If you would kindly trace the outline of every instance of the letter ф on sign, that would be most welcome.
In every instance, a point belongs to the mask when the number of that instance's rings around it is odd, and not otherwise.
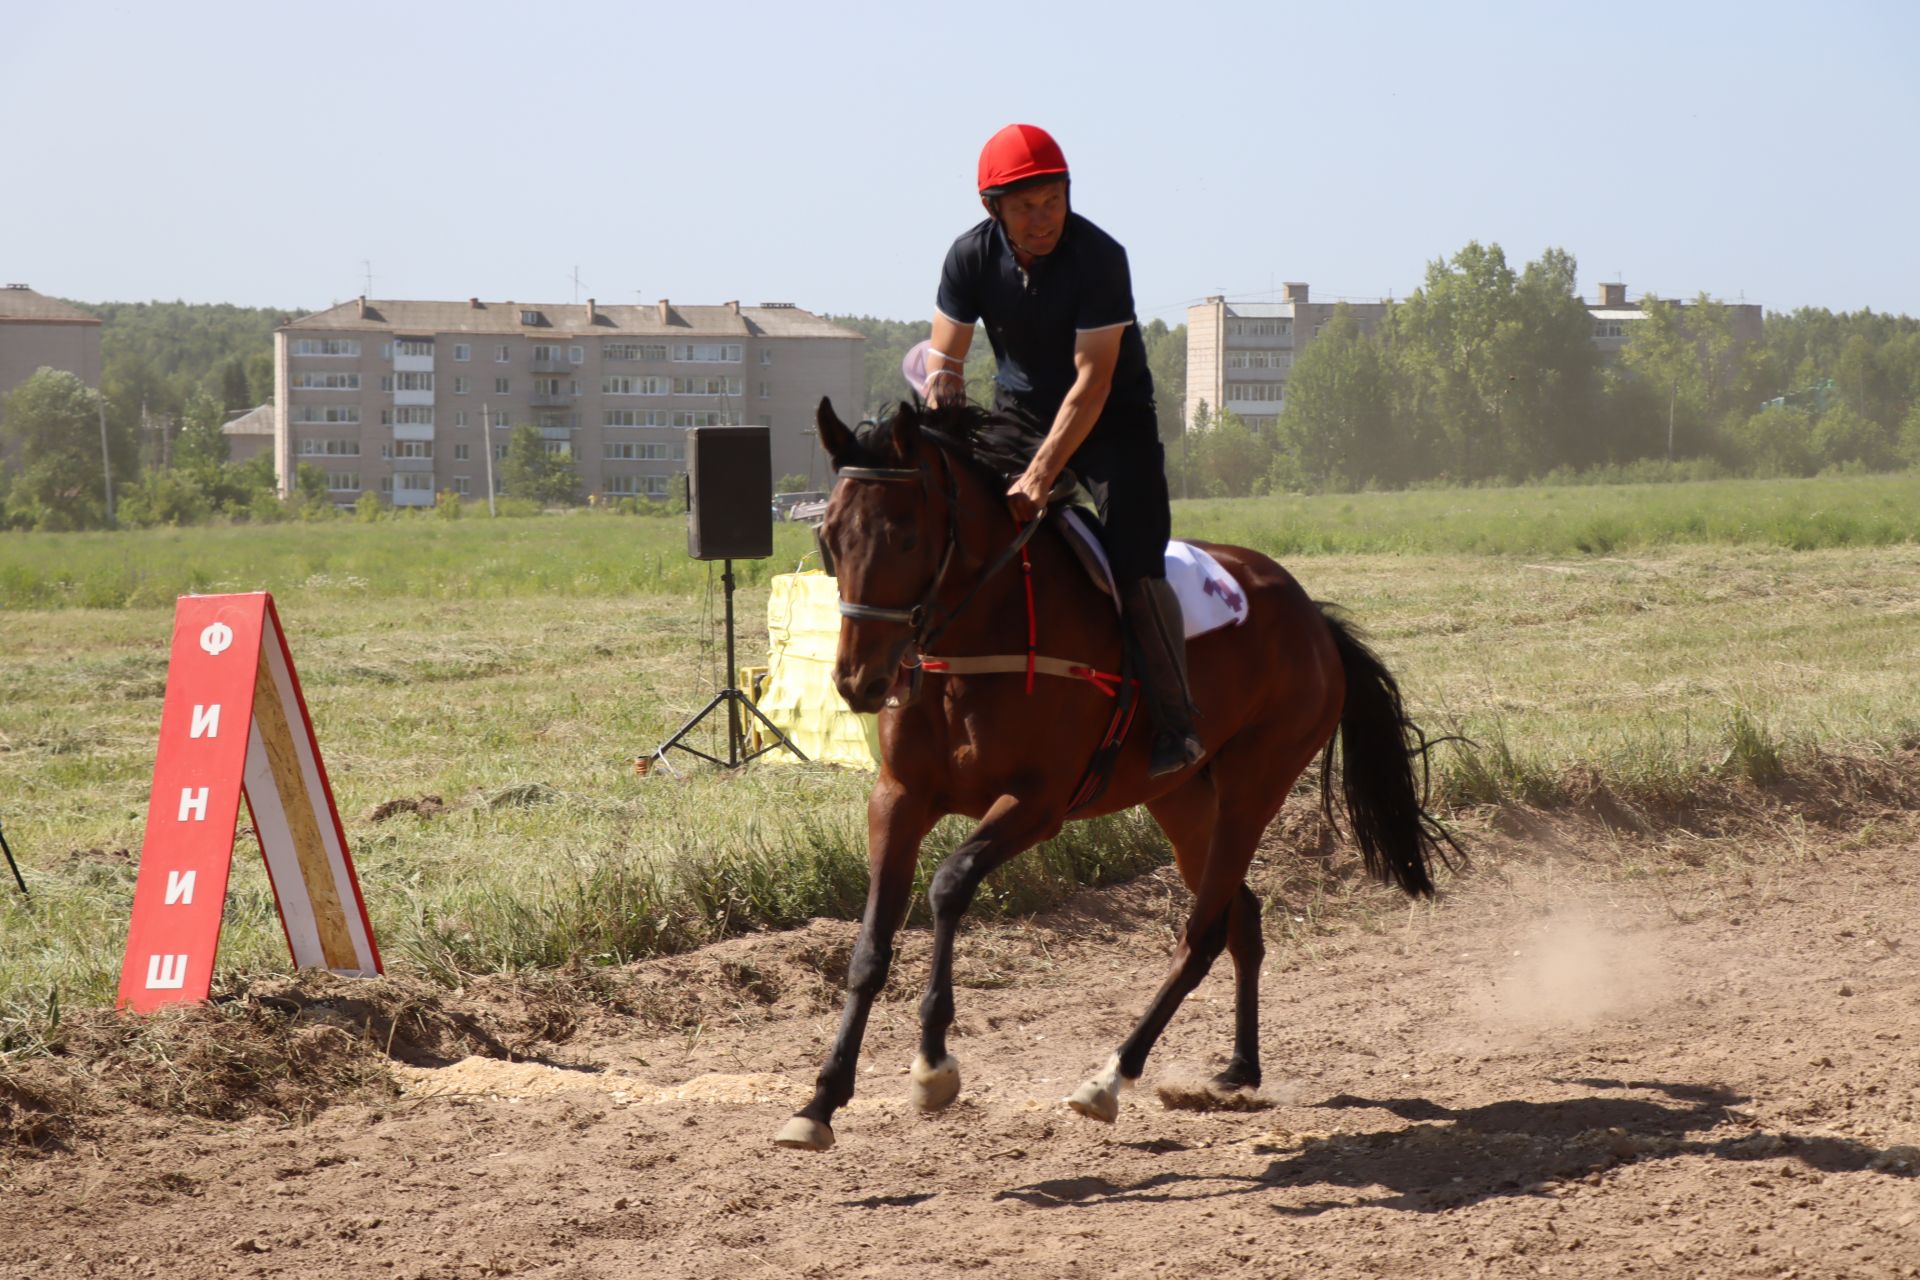
[[[266,593],[180,598],[177,607],[159,745],[117,1003],[140,1013],[171,1003],[205,1000],[210,990],[241,797],[247,800],[294,963],[352,976],[376,976],[382,968],[323,762],[274,604]]]

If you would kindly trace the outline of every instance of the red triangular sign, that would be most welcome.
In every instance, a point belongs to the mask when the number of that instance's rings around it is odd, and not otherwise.
[[[180,597],[177,607],[155,770],[117,1004],[138,1012],[209,997],[240,801],[246,797],[294,963],[353,976],[377,976],[381,964],[318,745],[274,604],[267,593]]]

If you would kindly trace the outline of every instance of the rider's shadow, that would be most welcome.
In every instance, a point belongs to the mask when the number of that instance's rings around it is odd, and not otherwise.
[[[1003,1192],[998,1197],[1044,1206],[1183,1200],[1267,1193],[1281,1187],[1387,1188],[1390,1195],[1273,1205],[1275,1213],[1306,1217],[1338,1209],[1373,1207],[1433,1212],[1487,1199],[1542,1194],[1549,1184],[1583,1178],[1629,1161],[1695,1156],[1744,1161],[1785,1156],[1825,1172],[1879,1170],[1893,1176],[1915,1176],[1913,1163],[1867,1144],[1840,1138],[1771,1133],[1755,1128],[1741,1135],[1708,1140],[1692,1136],[1732,1124],[1752,1123],[1733,1109],[1748,1099],[1722,1087],[1583,1079],[1557,1082],[1599,1089],[1627,1088],[1664,1094],[1669,1101],[1593,1096],[1543,1103],[1512,1101],[1456,1110],[1422,1099],[1376,1100],[1341,1094],[1317,1105],[1326,1109],[1379,1108],[1414,1123],[1404,1128],[1310,1138],[1298,1146],[1254,1145],[1255,1154],[1288,1153],[1257,1174],[1201,1176],[1167,1173],[1124,1187],[1099,1178],[1055,1179]]]

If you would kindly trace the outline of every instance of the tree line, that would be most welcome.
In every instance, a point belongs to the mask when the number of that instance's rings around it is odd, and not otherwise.
[[[1828,470],[1887,470],[1920,465],[1920,320],[1865,311],[1846,315],[1813,308],[1765,316],[1759,342],[1742,342],[1732,308],[1703,295],[1685,304],[1648,297],[1641,319],[1626,321],[1624,346],[1614,355],[1595,347],[1592,316],[1576,290],[1576,259],[1556,248],[1516,271],[1497,244],[1472,244],[1428,265],[1422,286],[1369,329],[1344,307],[1299,353],[1287,379],[1284,405],[1272,428],[1259,430],[1203,404],[1187,445],[1186,486],[1196,495],[1555,480],[1726,475],[1802,476]]]
[[[1687,304],[1648,298],[1617,356],[1596,349],[1572,254],[1555,248],[1515,270],[1498,244],[1472,244],[1427,266],[1422,286],[1370,327],[1343,309],[1297,353],[1276,423],[1257,428],[1204,403],[1192,423],[1184,422],[1187,328],[1153,320],[1142,326],[1175,495],[1234,496],[1277,491],[1695,475],[1807,475],[1826,470],[1883,470],[1920,465],[1920,318],[1811,308],[1766,315],[1759,343],[1738,342],[1731,309],[1703,295]],[[102,317],[102,391],[93,393],[75,378],[37,376],[12,393],[0,434],[0,528],[87,529],[106,525],[100,410],[120,524],[190,523],[212,517],[258,520],[333,515],[323,473],[303,464],[290,498],[277,496],[270,458],[232,464],[221,428],[232,416],[272,399],[271,333],[288,311],[158,302],[78,306]],[[832,320],[867,337],[864,417],[883,412],[909,392],[899,370],[903,355],[930,334],[930,323],[842,315]],[[516,431],[498,472],[504,489],[526,502],[579,502],[575,473],[528,428]],[[970,398],[990,404],[995,361],[982,334],[967,372]]]

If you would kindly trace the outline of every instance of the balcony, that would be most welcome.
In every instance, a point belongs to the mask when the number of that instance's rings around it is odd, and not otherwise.
[[[391,460],[392,469],[395,473],[416,472],[432,472],[434,468],[434,460],[430,458],[408,457],[396,457]]]
[[[430,352],[423,355],[413,355],[395,354],[392,367],[398,372],[426,372],[430,373],[434,371],[434,355]]]
[[[576,370],[577,366],[562,356],[551,358],[535,358],[530,361],[531,370],[535,373],[556,374],[568,373]]]
[[[392,426],[393,438],[397,441],[430,441],[434,439],[434,424],[398,423]]]
[[[396,507],[430,507],[434,505],[436,495],[430,490],[404,490],[396,488],[390,496],[392,505]]]
[[[1228,335],[1225,340],[1228,349],[1280,349],[1291,350],[1294,346],[1294,336],[1289,334]]]
[[[564,392],[549,392],[535,391],[529,395],[529,405],[538,408],[564,408],[572,405],[576,397]]]
[[[435,402],[435,391],[429,390],[397,390],[393,392],[393,405],[401,407],[432,407]]]

